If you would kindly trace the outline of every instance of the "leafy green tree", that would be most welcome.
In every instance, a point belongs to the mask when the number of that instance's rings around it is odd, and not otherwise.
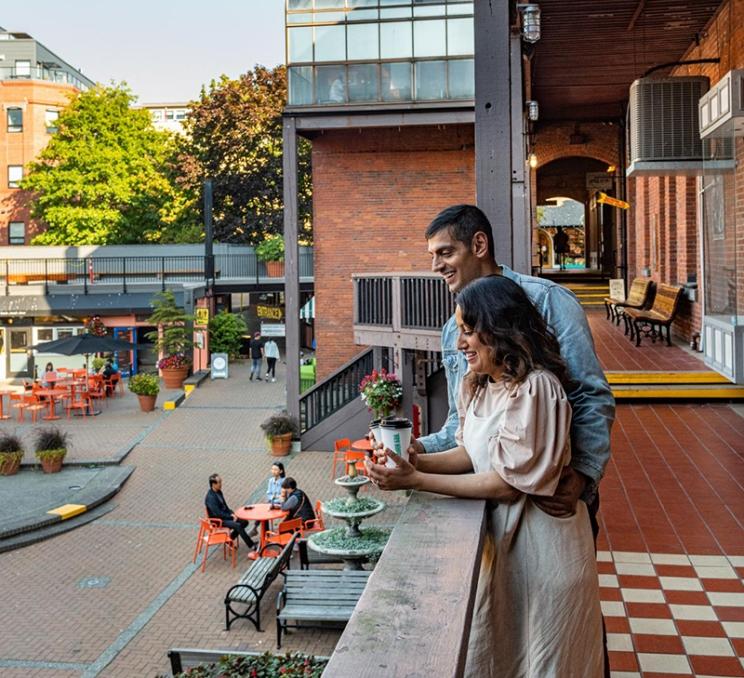
[[[254,244],[261,242],[266,236],[283,233],[282,111],[286,103],[287,83],[286,70],[283,65],[273,69],[258,66],[235,80],[224,76],[202,91],[200,99],[192,104],[185,124],[186,134],[179,164],[182,172],[180,184],[190,191],[195,209],[199,209],[198,199],[203,181],[208,178],[213,180],[215,238],[219,241]],[[309,241],[311,237],[311,202],[310,143],[300,139],[298,151],[299,161],[298,182],[299,218],[303,240]]]
[[[99,86],[74,96],[58,119],[58,131],[31,165],[21,187],[32,192],[32,215],[46,223],[47,231],[35,237],[32,243],[50,245],[117,244],[181,240],[195,237],[194,220],[187,197],[175,184],[175,142],[170,134],[156,130],[147,111],[131,109],[134,97],[125,85]]]
[[[223,310],[212,318],[209,323],[209,340],[210,352],[215,353],[226,353],[235,358],[239,355],[242,343],[242,336],[247,333],[248,329],[243,317]]]

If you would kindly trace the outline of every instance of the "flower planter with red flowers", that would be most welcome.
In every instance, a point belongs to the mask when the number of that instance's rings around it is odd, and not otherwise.
[[[188,377],[190,366],[190,362],[183,353],[162,358],[158,363],[158,367],[161,373],[165,387],[169,389],[182,389],[184,380]]]

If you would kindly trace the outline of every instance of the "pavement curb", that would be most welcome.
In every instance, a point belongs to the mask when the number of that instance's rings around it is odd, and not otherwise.
[[[174,398],[165,401],[163,405],[163,410],[168,411],[176,409],[179,406],[189,397],[193,390],[199,387],[204,380],[208,378],[210,374],[210,370],[200,370],[184,380],[183,387],[184,389],[182,393]]]
[[[72,518],[79,517],[106,502],[119,492],[134,470],[133,465],[123,467],[105,467],[84,487],[70,496],[67,504],[61,507],[55,507],[44,509],[5,521],[0,526],[0,552],[6,550],[4,541],[25,533],[47,528]],[[49,513],[56,510],[60,513]],[[74,506],[74,510],[67,507]]]

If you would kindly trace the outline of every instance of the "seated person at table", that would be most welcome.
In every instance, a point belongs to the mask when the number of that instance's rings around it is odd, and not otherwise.
[[[223,526],[231,529],[231,537],[234,539],[239,535],[251,550],[255,548],[255,544],[245,530],[248,521],[237,519],[234,513],[227,504],[222,493],[222,480],[219,474],[212,474],[209,478],[210,488],[205,498],[205,504],[209,517],[221,520]]]
[[[283,480],[281,496],[281,509],[289,512],[285,520],[291,520],[295,518],[301,518],[305,522],[316,518],[311,502],[305,493],[297,487],[296,481],[292,477],[288,477]]]
[[[115,367],[111,358],[108,358],[102,372],[102,376],[106,379],[110,379],[114,374],[118,374],[117,368]]]
[[[53,386],[56,381],[57,375],[54,368],[53,364],[50,362],[48,362],[45,367],[44,373],[42,377],[42,385],[45,387]],[[47,377],[51,377],[50,381]]]
[[[271,472],[271,476],[268,480],[267,492],[266,493],[267,500],[272,506],[281,504],[281,496],[282,486],[286,475],[283,463],[279,462],[272,463]]]

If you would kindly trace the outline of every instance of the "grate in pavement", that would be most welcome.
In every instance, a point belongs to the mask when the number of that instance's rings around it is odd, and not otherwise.
[[[77,582],[77,587],[81,589],[106,588],[111,581],[111,577],[104,576],[94,577],[85,577]]]

